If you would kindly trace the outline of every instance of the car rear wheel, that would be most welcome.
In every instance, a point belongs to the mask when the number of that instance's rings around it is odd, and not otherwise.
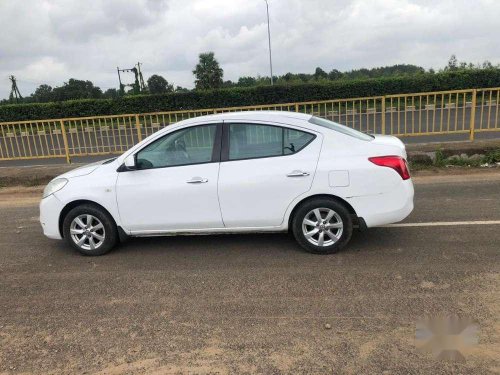
[[[76,207],[69,211],[64,220],[63,225],[63,230],[64,238],[68,244],[84,255],[102,255],[108,252],[115,246],[118,236],[117,229],[114,221],[108,213],[98,206],[88,204],[84,204]]]
[[[351,216],[346,208],[340,203],[334,200],[322,198],[318,198],[306,202],[300,206],[293,217],[292,226],[294,236],[297,241],[306,251],[317,254],[331,254],[336,252],[343,248],[349,241],[351,237],[353,224]]]

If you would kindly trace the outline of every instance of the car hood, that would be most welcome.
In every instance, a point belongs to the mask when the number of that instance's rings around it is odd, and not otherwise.
[[[112,160],[116,159],[115,158],[104,160],[103,160],[82,166],[65,173],[58,177],[65,178],[70,178],[79,177],[87,175],[91,173],[101,166],[103,164],[111,160]]]
[[[394,136],[386,135],[377,135],[373,134],[374,138],[371,142],[375,144],[387,146],[394,146],[398,148],[401,152],[401,156],[403,156],[406,160],[407,156],[407,155],[404,143],[398,138]]]

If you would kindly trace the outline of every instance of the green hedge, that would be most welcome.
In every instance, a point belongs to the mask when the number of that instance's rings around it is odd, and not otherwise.
[[[0,106],[0,122],[9,121],[104,115],[194,109],[267,104],[375,96],[393,94],[488,87],[500,87],[500,69],[483,69],[430,74],[428,73],[411,76],[341,81],[287,85],[261,86],[242,88],[229,88],[217,90],[201,91],[194,90],[189,92],[158,95],[150,95],[130,96],[117,99],[101,99],[77,100],[52,103],[5,105]]]

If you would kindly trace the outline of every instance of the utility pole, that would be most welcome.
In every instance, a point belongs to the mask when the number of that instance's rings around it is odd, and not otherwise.
[[[140,66],[143,64],[139,62],[138,61],[137,66],[139,76],[139,80],[141,91],[145,91],[146,88]]]
[[[22,99],[22,96],[17,86],[16,79],[12,74],[9,78],[12,84],[11,89],[11,91],[9,97],[14,99],[16,103],[20,100],[18,99]]]
[[[120,71],[119,67],[117,67],[117,71],[119,80],[119,91],[122,96],[124,93],[124,85],[122,83],[120,75]]]
[[[268,36],[269,54],[270,71],[271,77],[271,85],[273,85],[273,79],[272,60],[271,40],[270,31],[269,12],[268,0],[265,0],[266,4],[267,16]]]

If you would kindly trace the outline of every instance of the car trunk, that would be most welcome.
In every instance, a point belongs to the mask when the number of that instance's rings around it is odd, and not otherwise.
[[[405,160],[407,157],[407,155],[404,143],[396,137],[388,135],[373,135],[374,139],[370,142],[373,144],[383,146],[387,146],[388,151],[396,152],[395,156],[396,155],[403,157]]]

